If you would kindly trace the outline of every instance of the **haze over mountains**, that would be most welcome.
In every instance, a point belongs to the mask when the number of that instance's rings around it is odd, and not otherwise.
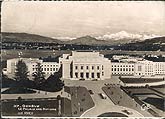
[[[110,34],[106,34],[101,36],[94,37],[90,36],[84,36],[79,38],[63,37],[55,37],[53,38],[58,39],[63,41],[67,41],[68,43],[72,43],[72,42],[77,44],[81,44],[81,42],[82,42],[84,45],[86,40],[87,41],[88,38],[91,42],[98,42],[95,44],[99,44],[99,42],[102,44],[106,44],[110,42],[113,44],[120,44],[133,42],[138,41],[142,41],[146,39],[149,39],[157,37],[161,37],[161,36],[153,34],[137,34],[129,33],[125,31],[121,31],[119,32]],[[100,41],[97,40],[103,40],[104,42],[104,43]],[[76,40],[80,40],[80,41],[76,41]],[[84,41],[82,41],[83,39]]]
[[[67,44],[84,45],[113,45],[126,44],[131,43],[142,42],[146,40],[147,39],[152,39],[161,37],[161,36],[150,34],[152,35],[141,34],[137,34],[127,33],[126,31],[122,31],[117,33],[104,35],[96,37],[89,36],[89,35],[77,38],[63,37],[53,38],[37,35],[33,34],[21,33],[5,33],[7,32],[2,33],[2,41],[11,42],[41,42],[50,43]]]
[[[125,31],[121,31],[116,33],[110,34],[104,34],[106,35],[96,37],[97,39],[102,40],[119,40],[126,39],[139,40],[143,40],[152,38],[156,37],[160,37],[160,36],[152,34],[137,34],[129,33]]]

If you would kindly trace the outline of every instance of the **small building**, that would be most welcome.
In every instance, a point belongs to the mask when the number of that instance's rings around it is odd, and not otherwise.
[[[98,80],[110,79],[111,77],[111,61],[107,58],[103,57],[105,56],[99,53],[100,52],[96,52],[86,51],[87,52],[72,51],[71,54],[63,54],[59,59],[59,61],[62,67],[62,78],[69,79],[78,80],[82,79],[87,80],[99,79]]]

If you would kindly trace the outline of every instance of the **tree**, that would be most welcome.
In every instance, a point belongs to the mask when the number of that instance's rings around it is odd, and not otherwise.
[[[34,71],[32,75],[34,78],[35,83],[39,86],[41,83],[45,81],[45,74],[42,70],[42,68],[41,63],[37,63],[36,69],[35,73]]]
[[[24,84],[28,79],[28,72],[29,74],[28,69],[24,61],[23,60],[19,60],[17,64],[16,63],[16,68],[15,77],[16,81],[21,82]]]
[[[52,92],[56,91],[59,91],[63,89],[64,85],[64,80],[63,82],[60,78],[62,73],[62,69],[60,68],[57,73],[56,71],[55,73],[50,75],[44,82],[44,83],[41,84],[42,91],[43,90]]]

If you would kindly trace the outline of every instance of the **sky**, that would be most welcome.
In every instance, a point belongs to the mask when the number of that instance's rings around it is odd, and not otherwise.
[[[150,34],[165,35],[165,19],[165,2],[161,1],[117,1],[97,1],[93,2],[89,1],[81,1],[73,2],[69,1],[67,2],[51,1],[47,2],[26,1],[22,2],[3,2],[1,10],[2,10],[1,25],[2,32],[16,32],[23,33],[21,32],[28,33],[37,34],[50,37],[79,37],[87,35],[97,36],[114,33],[122,31],[126,31],[132,33]]]

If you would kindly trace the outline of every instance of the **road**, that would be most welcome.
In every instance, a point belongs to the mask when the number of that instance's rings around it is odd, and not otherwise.
[[[132,117],[142,117],[144,116],[140,114],[140,113],[135,110],[128,108],[120,106],[114,105],[114,104],[109,98],[105,99],[103,99],[97,94],[101,93],[105,94],[101,88],[103,87],[105,83],[111,83],[116,84],[114,83],[118,83],[120,82],[116,79],[117,80],[112,79],[99,81],[78,81],[74,80],[64,79],[65,83],[65,85],[70,86],[81,86],[85,87],[89,90],[91,90],[95,93],[92,95],[91,96],[95,104],[96,105],[92,108],[88,110],[81,115],[81,117],[96,117],[103,113],[108,112],[120,112],[124,114],[126,114],[122,112],[122,110],[126,110],[125,109],[130,111],[134,114],[131,115],[127,115],[126,113],[127,116]]]

